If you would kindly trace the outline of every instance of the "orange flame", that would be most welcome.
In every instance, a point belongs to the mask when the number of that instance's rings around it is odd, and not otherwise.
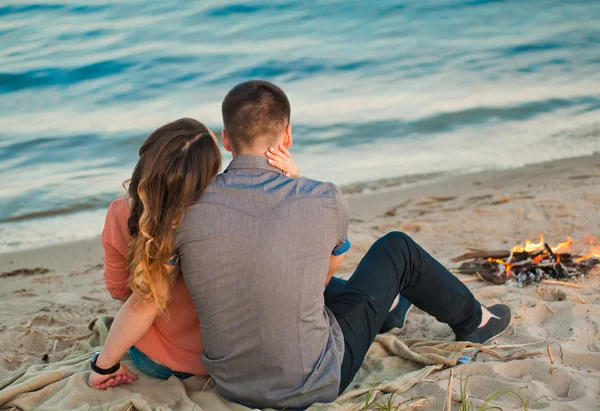
[[[488,261],[494,262],[498,264],[506,266],[505,267],[505,273],[506,277],[509,277],[510,275],[510,271],[513,265],[500,259],[490,258],[488,258]]]
[[[568,253],[573,255],[575,263],[580,263],[593,258],[600,259],[600,239],[594,237],[587,234],[583,239],[574,241],[570,236],[567,236],[567,240],[559,243],[555,246],[549,246],[555,258],[555,263],[559,263],[564,259],[560,256]],[[509,278],[514,261],[512,253],[535,253],[542,250],[540,254],[533,257],[531,263],[535,265],[541,263],[545,260],[550,258],[546,249],[544,236],[539,234],[539,242],[535,242],[527,240],[524,245],[520,245],[513,246],[511,256],[505,261],[500,259],[492,258],[488,258],[488,261],[494,262],[505,267],[505,275]],[[582,253],[582,248],[588,247],[585,253]]]
[[[574,241],[571,236],[567,236],[567,240],[559,243],[555,246],[550,246],[550,248],[555,255],[556,263],[561,263],[561,254],[565,254],[569,253],[574,254],[575,262],[579,263],[592,258],[600,259],[600,239],[587,235],[581,240]],[[535,242],[527,240],[524,245],[519,244],[512,248],[512,253],[534,253],[540,251],[544,251],[532,259],[532,264],[539,264],[550,257],[545,249],[545,241],[544,236],[539,234],[539,242]],[[506,276],[509,276],[512,266],[512,254],[506,261],[489,257],[488,260],[504,266],[505,268]],[[581,248],[586,246],[590,248],[582,255]]]
[[[553,247],[551,247],[551,250],[555,253],[566,253],[570,251],[572,246],[573,246],[573,239],[569,236],[567,236],[567,241],[562,242],[557,245]]]
[[[544,248],[544,243],[545,241],[543,235],[540,234],[539,237],[540,237],[540,241],[538,243],[534,243],[528,240],[526,242],[525,246],[521,245],[514,246],[512,249],[512,252],[525,252],[529,253],[541,250]]]
[[[525,245],[517,245],[512,248],[512,252],[525,252],[530,253],[542,250],[544,249],[545,240],[543,235],[539,234],[539,242],[535,243],[529,240],[527,240]],[[570,251],[574,243],[573,239],[569,236],[567,236],[567,240],[549,248],[555,253],[566,253]]]
[[[583,242],[589,244],[589,251],[585,254],[575,260],[578,263],[588,259],[595,258],[600,258],[600,245],[597,239],[591,236],[584,236]]]

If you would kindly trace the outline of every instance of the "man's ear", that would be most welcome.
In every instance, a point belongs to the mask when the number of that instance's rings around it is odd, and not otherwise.
[[[225,129],[222,129],[221,134],[221,138],[223,146],[227,152],[231,152],[233,153],[230,141],[229,140]]]
[[[285,129],[284,131],[284,135],[283,146],[287,148],[291,147],[293,142],[292,133],[292,125],[288,124]]]

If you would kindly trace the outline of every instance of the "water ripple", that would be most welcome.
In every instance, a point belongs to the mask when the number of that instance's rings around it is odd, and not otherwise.
[[[296,155],[309,176],[345,183],[416,174],[441,173],[456,169],[509,167],[551,158],[579,155],[600,149],[600,139],[593,138],[600,113],[600,2],[545,0],[434,0],[337,1],[263,0],[252,2],[125,0],[100,2],[29,1],[9,0],[0,5],[0,190],[0,231],[32,239],[45,227],[68,227],[60,218],[96,218],[103,213],[94,211],[122,191],[120,185],[130,174],[141,142],[155,127],[183,116],[195,117],[217,129],[221,128],[220,107],[223,96],[235,83],[258,77],[277,82],[289,95],[292,105]],[[549,149],[541,149],[539,143],[559,132]],[[45,225],[27,225],[30,219],[45,217]],[[537,156],[524,155],[534,149]]]

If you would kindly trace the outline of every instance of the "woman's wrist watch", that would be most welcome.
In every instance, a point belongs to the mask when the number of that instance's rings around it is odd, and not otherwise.
[[[107,369],[101,368],[100,367],[96,365],[97,359],[100,353],[101,352],[95,352],[92,357],[91,362],[91,367],[93,371],[101,375],[107,375],[112,374],[119,370],[120,366],[120,362]]]

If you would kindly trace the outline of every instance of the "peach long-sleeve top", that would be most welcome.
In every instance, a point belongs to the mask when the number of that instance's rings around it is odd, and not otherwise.
[[[151,327],[141,339],[134,346],[154,360],[176,371],[202,375],[208,375],[201,361],[203,346],[199,321],[181,274],[175,282],[171,298],[167,307],[170,314],[170,319],[159,314]],[[130,210],[127,199],[119,199],[112,202],[108,210],[101,239],[105,254],[104,279],[108,291],[113,298],[126,301],[132,292],[128,285],[129,270],[127,266],[127,259],[129,235],[127,223],[130,214]]]

